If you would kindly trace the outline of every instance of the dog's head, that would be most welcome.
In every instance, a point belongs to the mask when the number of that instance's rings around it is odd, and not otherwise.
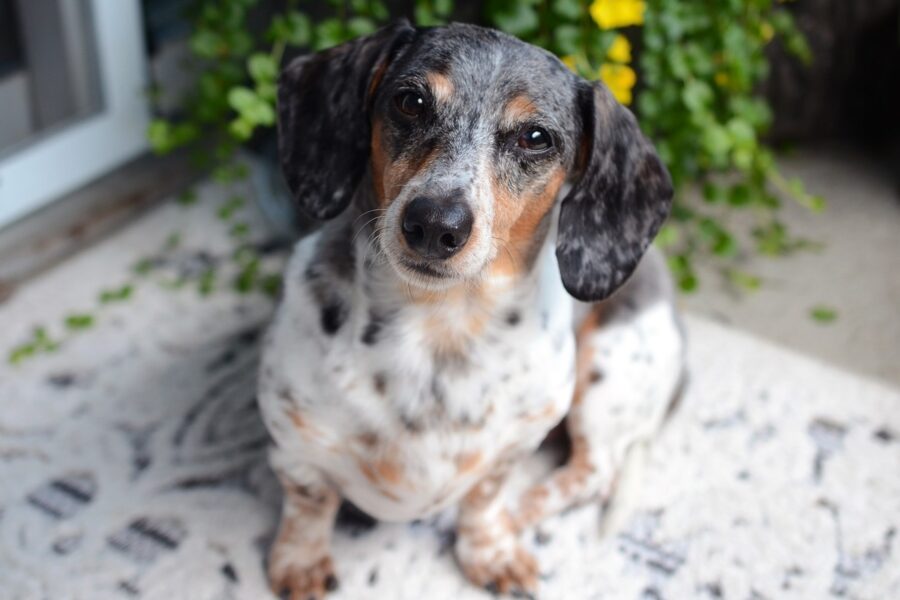
[[[398,274],[412,284],[437,289],[492,273],[516,274],[528,270],[546,235],[558,194],[567,186],[560,208],[556,250],[564,287],[579,300],[599,300],[611,294],[632,272],[667,215],[673,193],[669,175],[629,111],[617,103],[603,84],[578,78],[551,54],[496,31],[463,25],[420,30],[400,22],[374,34],[313,55],[299,57],[284,70],[279,83],[278,108],[281,161],[290,190],[300,207],[318,219],[329,219],[344,211],[369,168],[376,201],[377,242]]]

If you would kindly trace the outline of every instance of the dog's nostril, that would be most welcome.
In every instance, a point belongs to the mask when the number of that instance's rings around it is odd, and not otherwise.
[[[440,237],[440,243],[449,249],[454,249],[458,246],[457,240],[453,234],[449,233],[446,233]]]
[[[412,223],[404,222],[403,227],[404,233],[408,240],[413,241],[420,241],[424,238],[425,234],[423,226],[416,223]]]

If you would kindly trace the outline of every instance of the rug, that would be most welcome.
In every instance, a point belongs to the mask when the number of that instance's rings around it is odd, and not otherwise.
[[[276,528],[281,493],[265,459],[266,434],[255,408],[254,390],[260,335],[275,305],[261,284],[241,287],[242,275],[261,282],[263,272],[276,272],[285,255],[252,207],[209,183],[194,200],[170,203],[24,286],[0,308],[0,350],[6,351],[32,339],[33,351],[0,366],[0,599],[269,599],[264,576],[264,555]],[[705,320],[688,316],[690,382],[675,414],[633,467],[612,515],[593,504],[553,518],[523,539],[541,563],[540,599],[685,598],[900,598],[900,393]],[[478,599],[492,596],[465,583],[453,561],[453,511],[411,524],[379,524],[347,507],[338,522],[334,551],[340,586],[333,599]],[[548,467],[551,457],[541,455],[518,476],[523,480]],[[255,249],[251,258],[235,256],[235,241]]]

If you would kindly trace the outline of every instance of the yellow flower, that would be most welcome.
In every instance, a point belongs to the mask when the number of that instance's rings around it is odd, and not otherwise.
[[[561,57],[561,61],[571,70],[577,73],[576,63],[576,59],[574,55],[567,55]]]
[[[631,61],[631,45],[627,38],[623,35],[619,34],[615,38],[612,43],[607,52],[607,56],[612,62],[627,63]]]
[[[593,19],[601,29],[611,29],[642,24],[646,3],[642,0],[595,0],[588,8]]]
[[[611,63],[604,63],[600,68],[599,75],[618,101],[627,105],[632,102],[632,91],[637,79],[635,71],[630,66]]]
[[[768,22],[763,22],[760,28],[760,33],[762,38],[764,42],[768,43],[774,36],[774,29],[772,25]]]

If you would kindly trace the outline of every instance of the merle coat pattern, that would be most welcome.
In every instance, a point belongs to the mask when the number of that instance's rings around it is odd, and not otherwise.
[[[381,520],[413,520],[455,504],[459,509],[456,557],[471,582],[503,591],[537,592],[539,567],[517,541],[518,532],[574,504],[608,497],[630,448],[657,428],[680,379],[682,344],[666,269],[655,251],[644,254],[668,212],[672,191],[668,174],[628,110],[618,104],[602,84],[582,81],[550,54],[495,31],[464,25],[419,30],[400,22],[370,36],[291,62],[279,82],[279,134],[283,170],[298,206],[323,223],[318,231],[298,242],[286,273],[284,299],[266,339],[258,395],[272,439],[271,461],[285,491],[281,529],[270,553],[269,574],[273,589],[301,600],[320,597],[338,584],[328,545],[336,509],[343,497]],[[499,494],[508,472],[563,420],[573,446],[567,463],[508,506]]]

